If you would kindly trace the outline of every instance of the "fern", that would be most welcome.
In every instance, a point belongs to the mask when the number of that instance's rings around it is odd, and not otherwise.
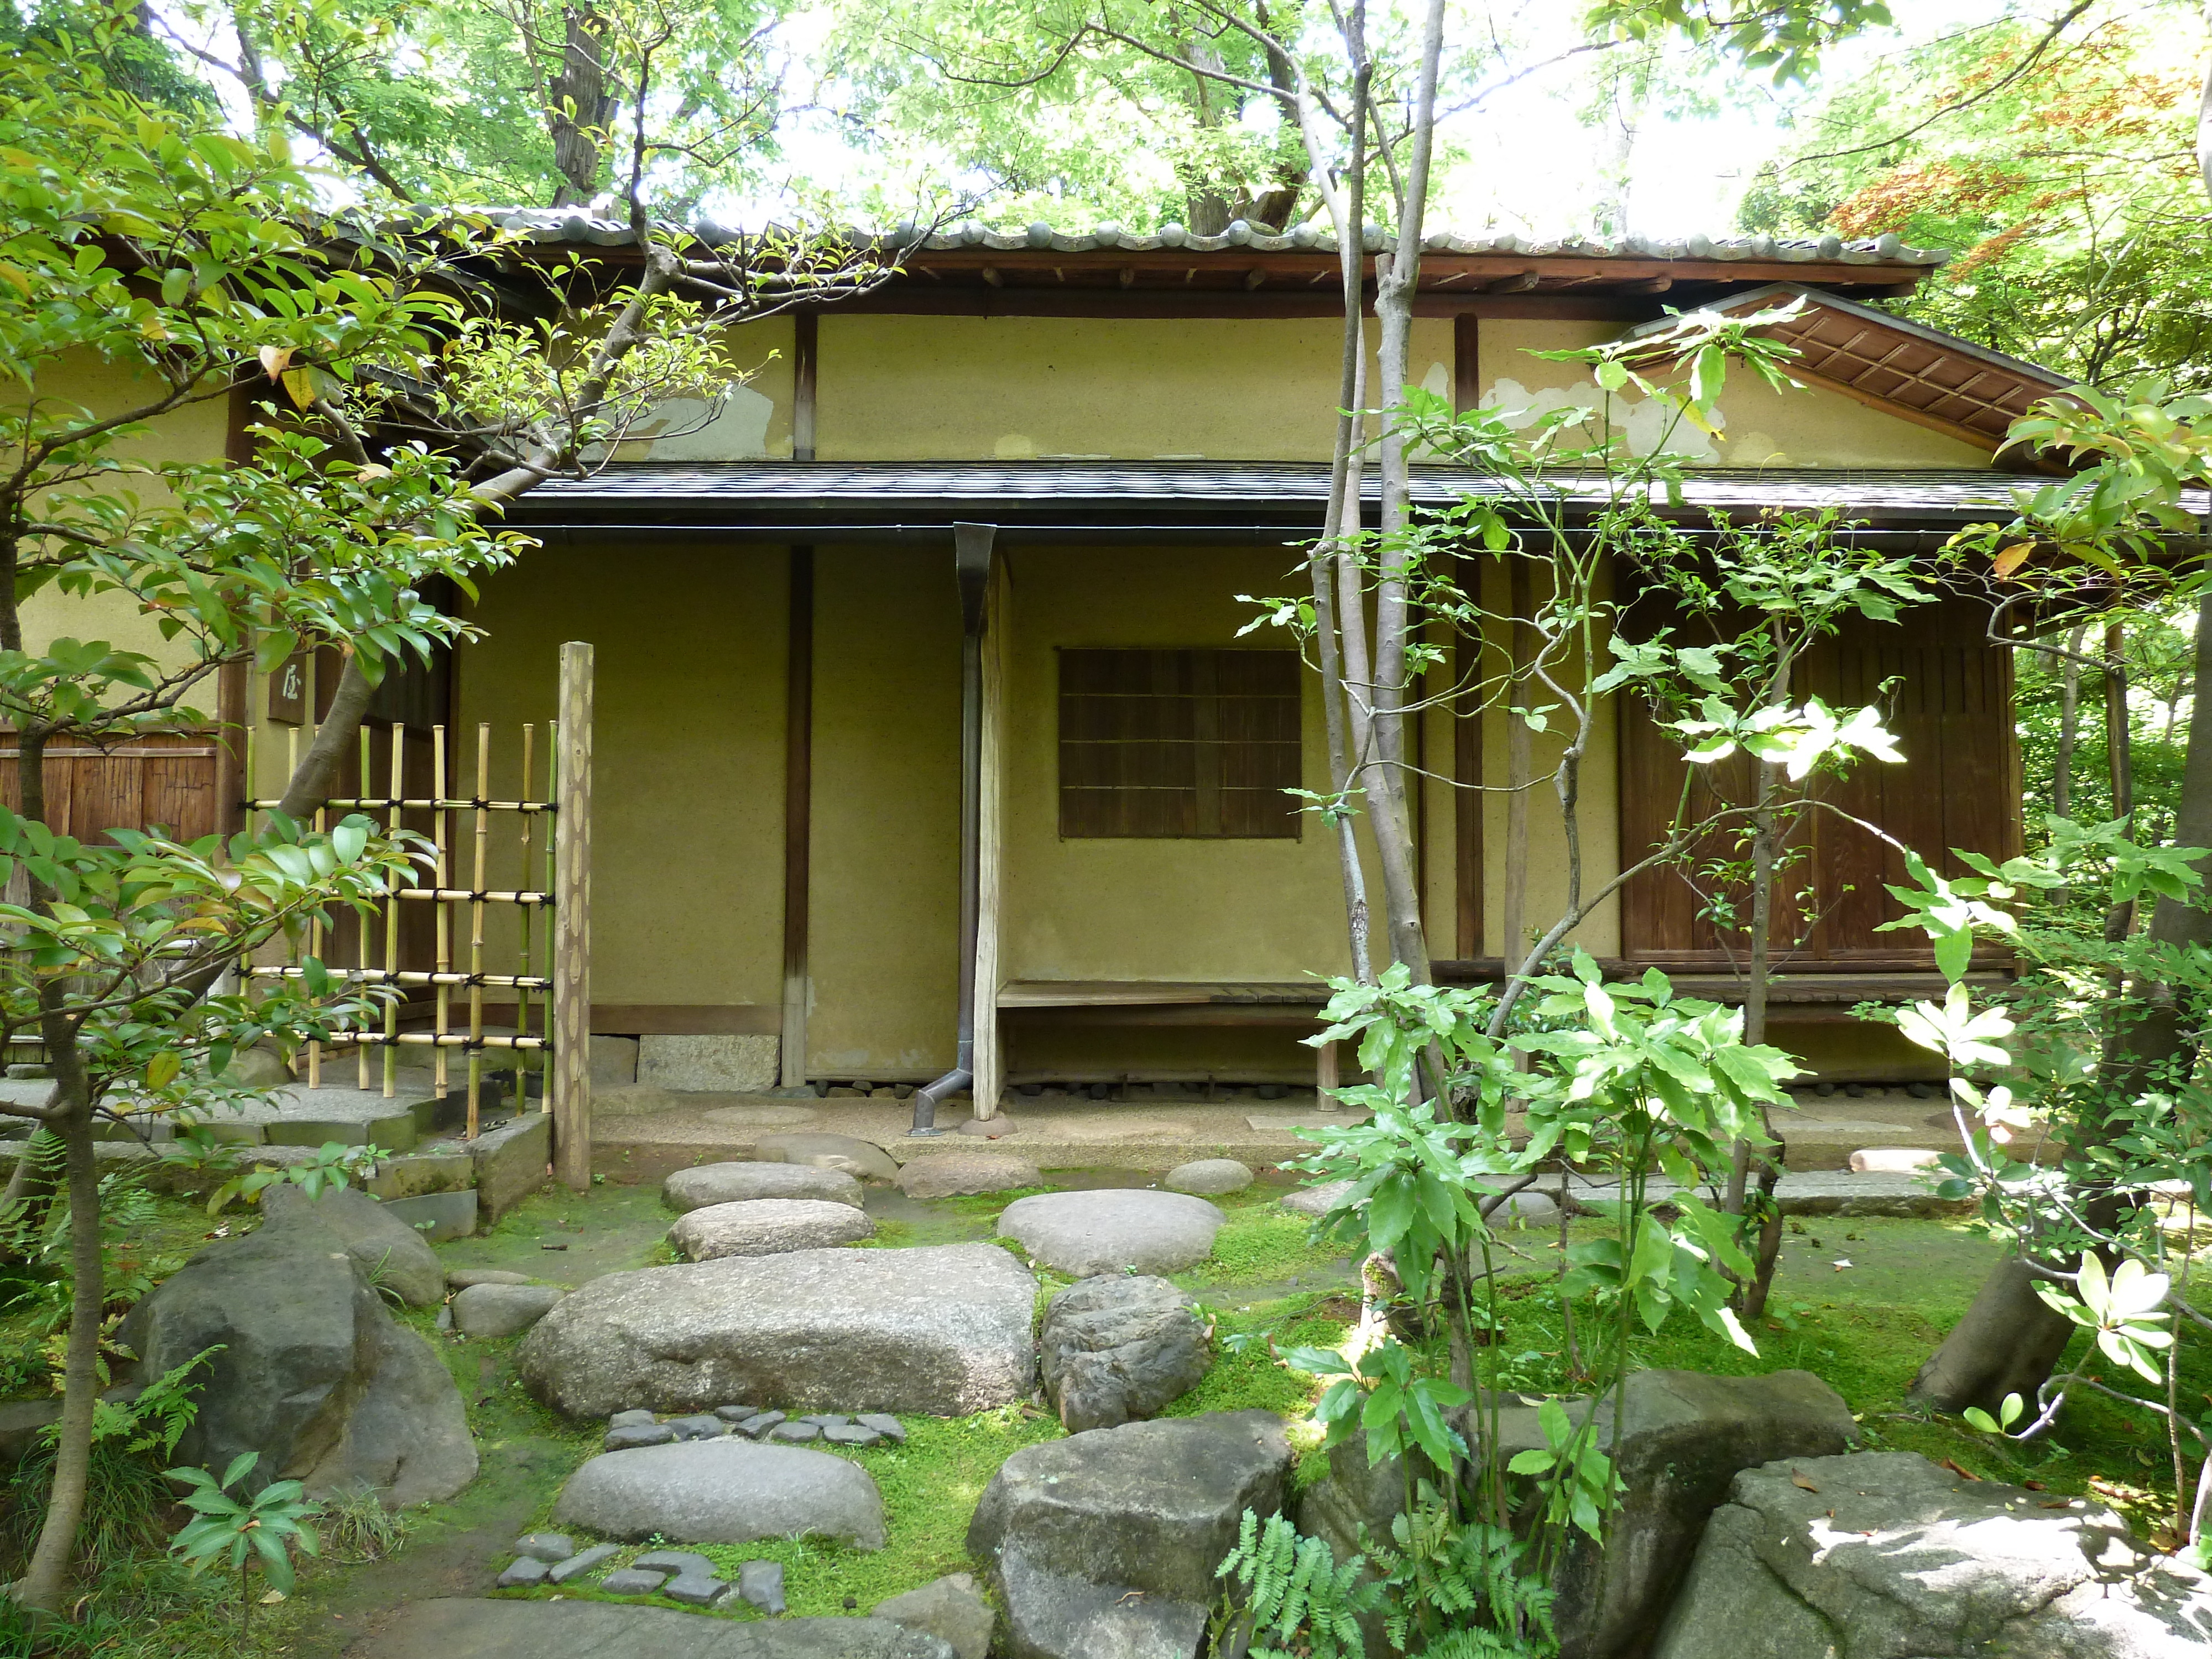
[[[1263,1525],[1249,1508],[1241,1517],[1237,1545],[1217,1568],[1216,1577],[1231,1581],[1214,1620],[1216,1650],[1231,1645],[1221,1638],[1231,1630],[1251,1643],[1248,1659],[1358,1659],[1364,1650],[1358,1616],[1379,1600],[1375,1586],[1358,1583],[1364,1558],[1355,1557],[1339,1567],[1326,1540],[1302,1536],[1281,1516],[1270,1516]]]
[[[1519,1571],[1524,1546],[1504,1528],[1457,1521],[1449,1505],[1425,1480],[1419,1486],[1415,1507],[1393,1520],[1391,1545],[1376,1544],[1370,1552],[1380,1572],[1386,1605],[1385,1632],[1395,1651],[1430,1659],[1546,1659],[1558,1651],[1551,1615],[1553,1592],[1540,1577]]]

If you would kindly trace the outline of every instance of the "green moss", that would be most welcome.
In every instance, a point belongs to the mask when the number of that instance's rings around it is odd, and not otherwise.
[[[1185,1418],[1212,1412],[1261,1408],[1300,1418],[1308,1413],[1321,1391],[1317,1380],[1282,1365],[1273,1348],[1338,1346],[1348,1334],[1358,1310],[1341,1297],[1302,1295],[1218,1313],[1216,1319],[1217,1359],[1203,1382],[1168,1407],[1163,1415]],[[1232,1339],[1242,1336],[1260,1338],[1232,1352]]]
[[[1294,1279],[1310,1278],[1350,1282],[1350,1259],[1334,1248],[1316,1248],[1309,1243],[1310,1218],[1284,1211],[1271,1201],[1228,1207],[1228,1218],[1216,1237],[1209,1260],[1172,1279],[1180,1286],[1194,1291],[1286,1284]]]

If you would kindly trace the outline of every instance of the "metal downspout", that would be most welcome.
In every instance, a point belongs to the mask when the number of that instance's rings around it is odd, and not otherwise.
[[[987,595],[995,526],[958,522],[953,526],[956,568],[963,617],[961,740],[962,797],[960,830],[959,967],[955,1062],[953,1069],[915,1091],[910,1138],[943,1134],[934,1120],[939,1104],[974,1083],[976,969],[980,919],[982,700],[981,656]]]

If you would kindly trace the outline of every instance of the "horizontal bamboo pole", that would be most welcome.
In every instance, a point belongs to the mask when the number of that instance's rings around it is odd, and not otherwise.
[[[540,891],[491,890],[441,888],[400,888],[392,896],[404,900],[465,902],[471,902],[544,906],[552,903],[552,895]]]
[[[489,987],[542,990],[550,989],[553,981],[546,976],[488,974],[477,976],[460,972],[434,972],[427,970],[399,970],[327,969],[328,976],[358,982],[410,985],[465,985],[477,982]],[[307,971],[301,967],[263,965],[248,968],[248,975],[256,978],[304,978]]]
[[[472,1038],[467,1032],[402,1032],[392,1036],[380,1031],[347,1031],[333,1033],[319,1040],[331,1044],[426,1046],[441,1048],[467,1048],[472,1047],[535,1050],[550,1047],[550,1039],[538,1036],[509,1036],[489,1034]]]
[[[501,811],[530,813],[552,813],[558,810],[553,802],[483,800],[464,798],[332,797],[325,802],[325,807],[383,810],[398,809],[432,811],[457,810]],[[281,804],[277,799],[246,800],[242,805],[253,810],[272,810]],[[154,757],[165,758],[185,751],[161,751]]]

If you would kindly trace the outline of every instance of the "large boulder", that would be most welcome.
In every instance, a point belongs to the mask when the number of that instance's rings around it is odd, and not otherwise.
[[[1150,1418],[1203,1380],[1210,1365],[1209,1328],[1195,1299],[1163,1279],[1150,1276],[1103,1275],[1081,1280],[1051,1300],[1042,1322],[1039,1341],[1042,1382],[1064,1425],[1073,1433]]]
[[[860,1466],[842,1457],[798,1447],[723,1437],[616,1450],[592,1457],[569,1478],[556,1506],[555,1519],[610,1538],[636,1540],[656,1536],[689,1543],[736,1543],[814,1536],[837,1539],[865,1550],[881,1549],[885,1540],[884,1507],[876,1483]]]
[[[1010,1253],[985,1243],[908,1249],[804,1250],[606,1274],[566,1297],[534,1327],[517,1353],[522,1379],[540,1400],[575,1418],[605,1418],[621,1409],[701,1413],[735,1400],[799,1411],[895,1412],[961,1416],[1028,1397],[1033,1386],[1035,1279]]]
[[[347,1650],[350,1659],[956,1659],[952,1649],[933,1634],[872,1618],[815,1618],[744,1621],[705,1617],[678,1608],[579,1600],[522,1601],[450,1598],[404,1602],[370,1634]]]
[[[1600,1446],[1613,1456],[1625,1487],[1604,1555],[1577,1533],[1553,1572],[1558,1631],[1565,1659],[1622,1659],[1643,1652],[1695,1551],[1706,1521],[1739,1471],[1783,1456],[1823,1456],[1845,1450],[1856,1434],[1848,1407],[1826,1384],[1805,1371],[1785,1371],[1757,1377],[1721,1377],[1686,1371],[1647,1370],[1632,1373],[1623,1386],[1620,1429],[1610,1395],[1598,1408]],[[1328,1540],[1340,1562],[1360,1551],[1359,1529],[1384,1539],[1404,1504],[1407,1473],[1397,1458],[1370,1465],[1363,1437],[1356,1434],[1330,1451],[1329,1474],[1302,1493],[1297,1518],[1301,1530]],[[1535,1406],[1506,1395],[1496,1408],[1500,1460],[1545,1445]],[[1459,1424],[1473,1445],[1488,1437],[1492,1411],[1487,1401],[1468,1408]],[[1520,1525],[1534,1522],[1533,1491],[1524,1484]],[[1588,1420],[1589,1401],[1565,1401],[1577,1424]],[[1414,1478],[1438,1480],[1438,1471],[1417,1455]]]
[[[970,1553],[984,1562],[1007,1620],[1004,1654],[1010,1659],[1188,1659],[1197,1652],[1218,1586],[1214,1569],[1235,1545],[1243,1510],[1275,1514],[1284,1501],[1291,1460],[1281,1419],[1270,1412],[1249,1411],[1123,1425],[1024,1448],[1000,1467],[977,1506],[967,1536]]]
[[[2105,1504],[1963,1478],[1907,1452],[1775,1461],[1735,1475],[1725,1505],[1713,1513],[1687,1578],[1658,1633],[1653,1659],[1825,1659],[1838,1654],[1869,1659],[1953,1659],[1998,1653],[2033,1659],[2197,1659],[2212,1650],[2212,1577],[2139,1544]]]
[[[1020,1242],[1037,1262],[1076,1278],[1130,1271],[1154,1274],[1180,1271],[1207,1258],[1224,1216],[1217,1206],[1197,1196],[1146,1189],[1097,1189],[1037,1194],[1017,1200],[1000,1214],[996,1225],[1000,1235]]]
[[[760,1161],[781,1162],[848,1173],[860,1180],[889,1182],[896,1178],[899,1164],[880,1146],[853,1137],[822,1132],[793,1131],[760,1135],[754,1144],[754,1157]]]
[[[972,1575],[963,1572],[940,1578],[924,1586],[878,1603],[872,1612],[872,1617],[934,1635],[947,1642],[957,1659],[988,1659],[996,1620],[994,1610],[978,1590]]]
[[[685,1212],[720,1204],[769,1199],[821,1200],[861,1206],[864,1194],[859,1180],[842,1170],[823,1169],[803,1164],[776,1162],[731,1162],[696,1166],[675,1171],[664,1182],[663,1198],[671,1207]]]
[[[444,1267],[422,1235],[385,1207],[379,1200],[355,1187],[325,1188],[312,1200],[296,1183],[280,1183],[264,1189],[260,1204],[267,1221],[287,1221],[310,1215],[337,1236],[374,1285],[387,1288],[410,1307],[433,1307],[445,1299]]]
[[[686,1212],[670,1230],[669,1241],[688,1260],[697,1261],[731,1256],[763,1255],[856,1243],[874,1237],[874,1223],[863,1211],[845,1203],[810,1199],[759,1199],[708,1206]]]
[[[118,1336],[138,1358],[140,1380],[155,1378],[210,1349],[220,1349],[204,1365],[198,1415],[178,1444],[174,1462],[221,1469],[243,1451],[259,1453],[251,1484],[297,1477],[313,1497],[369,1485],[393,1508],[451,1497],[474,1478],[478,1463],[458,1389],[443,1363],[420,1336],[395,1322],[345,1241],[320,1222],[319,1208],[278,1212],[258,1231],[209,1246],[135,1306]]]

